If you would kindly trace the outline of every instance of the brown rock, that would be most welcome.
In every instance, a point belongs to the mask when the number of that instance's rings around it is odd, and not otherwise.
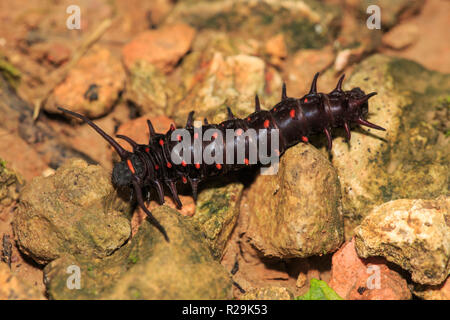
[[[332,288],[344,299],[363,300],[404,300],[411,299],[411,294],[408,288],[406,280],[401,277],[397,272],[392,270],[386,265],[386,261],[381,258],[377,258],[363,259],[359,258],[355,249],[355,242],[353,238],[352,241],[347,243],[343,246],[333,255],[331,279],[328,285]]]
[[[427,285],[413,284],[413,293],[417,296],[423,299],[428,300],[450,300],[450,278],[447,278],[445,282],[440,285],[432,286]]]
[[[266,53],[270,56],[270,62],[275,65],[280,67],[282,63],[285,58],[286,58],[288,53],[286,45],[283,34],[278,34],[267,41],[265,45],[265,49]]]
[[[278,173],[274,175],[259,175],[248,191],[247,199],[250,210],[248,235],[253,245],[257,248],[266,256],[273,256],[282,258],[305,257],[329,253],[337,249],[343,240],[343,220],[342,216],[340,186],[336,172],[327,159],[322,153],[310,145],[301,143],[287,150],[281,159]]]
[[[0,263],[0,300],[43,300],[45,299],[44,295],[35,288],[29,286],[20,280],[15,274],[11,272],[7,265],[1,262]]]
[[[46,178],[40,177],[33,179],[31,183],[26,185],[20,195],[19,207],[14,216],[13,225],[14,230],[20,250],[38,263],[44,264],[57,258],[64,254],[101,258],[109,255],[122,245],[131,236],[131,228],[129,220],[130,204],[122,199],[112,186],[110,174],[98,165],[89,165],[81,159],[72,159],[56,170],[55,174]]]
[[[416,24],[410,24],[404,23],[406,24],[401,24],[392,29],[383,36],[382,40],[383,44],[391,48],[399,50],[407,47],[411,45],[417,41],[419,36],[419,30]]]
[[[0,128],[0,135],[2,138],[2,146],[0,149],[0,157],[8,162],[8,166],[12,169],[20,173],[27,181],[31,181],[31,179],[42,174],[49,167],[37,152],[33,149],[22,139],[16,135],[12,134],[6,130]]]
[[[52,112],[60,112],[55,108],[58,106],[69,106],[72,111],[78,112],[90,117],[98,117],[104,115],[110,111],[117,100],[120,92],[124,88],[125,73],[119,60],[112,56],[109,50],[98,46],[90,50],[87,55],[81,58],[75,67],[71,69],[65,80],[55,88],[52,94],[45,105],[46,110]]]
[[[288,92],[289,96],[302,96],[308,92],[310,87],[312,78],[314,74],[323,70],[330,66],[333,62],[334,58],[334,53],[332,47],[326,47],[320,50],[314,49],[306,49],[296,52],[294,56],[288,58],[286,69],[287,71],[286,77],[289,81]],[[318,86],[320,88],[324,77],[319,77]]]
[[[178,61],[189,49],[192,41],[195,35],[195,30],[186,24],[173,24],[175,25],[166,26],[160,29],[144,31],[135,37],[131,42],[124,46],[122,51],[124,64],[130,70],[136,61],[141,59],[153,64],[162,71],[166,72],[170,72]]]
[[[240,297],[240,300],[293,300],[294,296],[287,288],[281,287],[277,287],[273,286],[269,287],[253,289],[247,292]]]

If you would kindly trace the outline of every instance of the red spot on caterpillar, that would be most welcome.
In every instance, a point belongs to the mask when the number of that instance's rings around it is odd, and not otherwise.
[[[147,148],[146,146],[145,150],[148,154],[150,150],[148,147]]]
[[[241,136],[243,132],[243,130],[239,128],[240,129],[236,130],[236,134],[237,136]]]
[[[182,176],[182,180],[183,184],[186,184],[187,182],[187,178],[184,176]]]
[[[222,166],[221,164],[216,164],[216,168],[219,170],[221,170]]]
[[[177,139],[180,143],[182,139],[180,135],[177,135]]]
[[[295,109],[292,109],[290,112],[290,117],[293,118],[295,117]]]
[[[130,159],[127,160],[127,165],[130,171],[134,174],[135,174],[135,170]]]
[[[198,139],[199,136],[198,133],[194,133],[194,139]]]
[[[304,102],[307,103],[308,101],[307,97],[306,99],[305,97]]]
[[[252,120],[251,119],[249,116],[247,119],[248,122]]]
[[[268,128],[270,124],[270,121],[269,120],[265,120],[263,126],[264,124],[264,128]]]
[[[175,127],[173,123],[170,125],[170,130],[173,131],[175,130]]]
[[[155,167],[155,170],[159,170],[159,165],[155,165],[154,169]]]
[[[218,136],[218,133],[216,132],[214,132],[212,136],[215,140]]]
[[[167,162],[166,166],[169,168],[173,167],[171,166],[173,165],[169,162]]]
[[[245,158],[244,161],[247,166],[249,163],[249,159],[247,158]]]
[[[200,164],[198,163],[196,163],[195,166],[196,169],[200,169]]]
[[[187,167],[185,166],[187,165],[185,161],[182,161],[181,164],[183,167]]]
[[[302,138],[301,138],[303,142],[307,143],[309,141],[307,137],[306,136],[302,136]]]
[[[162,147],[164,145],[164,141],[161,139],[160,138],[159,143]]]

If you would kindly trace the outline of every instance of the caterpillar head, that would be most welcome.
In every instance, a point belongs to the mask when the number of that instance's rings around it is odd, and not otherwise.
[[[129,158],[120,162],[116,163],[113,168],[112,175],[111,179],[113,184],[117,187],[124,187],[132,185],[133,175],[137,177],[143,177],[145,170],[145,166],[141,159],[137,155],[131,154]]]

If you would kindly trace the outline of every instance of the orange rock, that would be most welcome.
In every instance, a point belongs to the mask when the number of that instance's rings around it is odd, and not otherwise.
[[[324,70],[333,63],[335,56],[332,47],[326,47],[320,50],[316,49],[310,49],[298,50],[293,57],[289,57],[286,66],[287,73],[286,77],[289,81],[288,92],[289,96],[302,96],[310,90],[311,80],[315,73]],[[325,78],[323,76],[319,78],[318,87],[324,89],[323,82]]]
[[[89,117],[98,117],[104,115],[110,111],[117,100],[120,92],[123,89],[125,81],[125,73],[119,60],[112,56],[109,50],[98,46],[92,49],[87,55],[80,59],[76,66],[71,70],[65,80],[54,89],[45,106],[46,111],[58,113],[57,106],[64,106],[73,111],[81,113]]]
[[[331,279],[328,285],[335,290],[339,295],[345,299],[358,300],[404,300],[411,299],[411,293],[408,288],[406,280],[400,276],[397,272],[390,269],[383,258],[378,258],[360,259],[355,251],[354,237],[352,240],[341,247],[332,257],[332,266]]]
[[[192,41],[195,35],[195,30],[188,25],[180,23],[155,30],[151,30],[145,31],[136,36],[133,40],[123,47],[122,53],[125,66],[130,69],[137,60],[144,60],[151,63],[164,72],[170,72],[181,57],[189,50]]]
[[[20,137],[0,128],[0,135],[2,138],[2,146],[0,149],[0,158],[8,162],[8,167],[20,173],[27,181],[31,181],[33,177],[40,176],[49,167],[41,156],[23,140]]]

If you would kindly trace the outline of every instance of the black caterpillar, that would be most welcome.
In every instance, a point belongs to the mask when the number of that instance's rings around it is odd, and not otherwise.
[[[350,126],[354,124],[362,125],[379,130],[386,130],[365,120],[368,114],[368,99],[376,94],[376,91],[366,95],[360,88],[354,88],[349,91],[342,91],[342,84],[345,75],[340,78],[335,89],[328,94],[317,92],[318,72],[314,77],[309,93],[299,99],[288,97],[286,93],[286,87],[283,83],[281,101],[269,111],[261,110],[258,96],[255,97],[255,112],[244,119],[236,119],[228,107],[228,119],[220,124],[208,124],[206,119],[200,130],[204,133],[208,129],[215,129],[225,137],[225,129],[233,129],[236,133],[232,140],[223,139],[213,147],[213,155],[221,146],[225,151],[227,145],[231,144],[236,156],[237,144],[241,135],[245,140],[245,158],[238,161],[235,156],[233,164],[228,164],[224,161],[208,164],[201,161],[174,163],[171,159],[172,149],[182,140],[179,136],[172,141],[175,128],[173,124],[166,134],[156,133],[151,122],[147,120],[150,135],[149,144],[138,144],[129,137],[118,135],[117,137],[127,141],[133,148],[133,152],[129,152],[124,149],[112,138],[85,116],[62,108],[58,108],[65,113],[83,120],[99,133],[116,151],[120,156],[122,161],[115,165],[112,174],[112,182],[116,187],[133,186],[139,206],[145,211],[151,221],[160,231],[168,242],[169,238],[164,228],[152,215],[145,205],[142,193],[143,188],[154,187],[157,192],[160,204],[164,203],[163,183],[168,187],[178,207],[181,208],[182,204],[177,194],[176,183],[180,180],[184,183],[190,182],[192,189],[194,200],[196,200],[198,183],[205,178],[223,174],[253,164],[261,164],[258,156],[255,161],[249,162],[249,139],[242,134],[251,129],[255,129],[258,134],[255,139],[259,140],[263,131],[266,135],[267,140],[271,140],[273,129],[278,129],[279,143],[279,149],[274,151],[281,156],[286,149],[302,141],[307,143],[309,135],[325,132],[328,142],[328,149],[332,148],[331,128],[344,127],[348,141],[351,137]],[[191,144],[198,138],[193,125],[193,111],[189,113],[185,128],[192,138]],[[217,143],[213,134],[212,142],[202,140],[201,145],[202,151],[210,144]],[[189,153],[189,159],[194,159],[193,155]],[[226,156],[223,152],[223,161]],[[194,152],[192,147],[189,152]]]

